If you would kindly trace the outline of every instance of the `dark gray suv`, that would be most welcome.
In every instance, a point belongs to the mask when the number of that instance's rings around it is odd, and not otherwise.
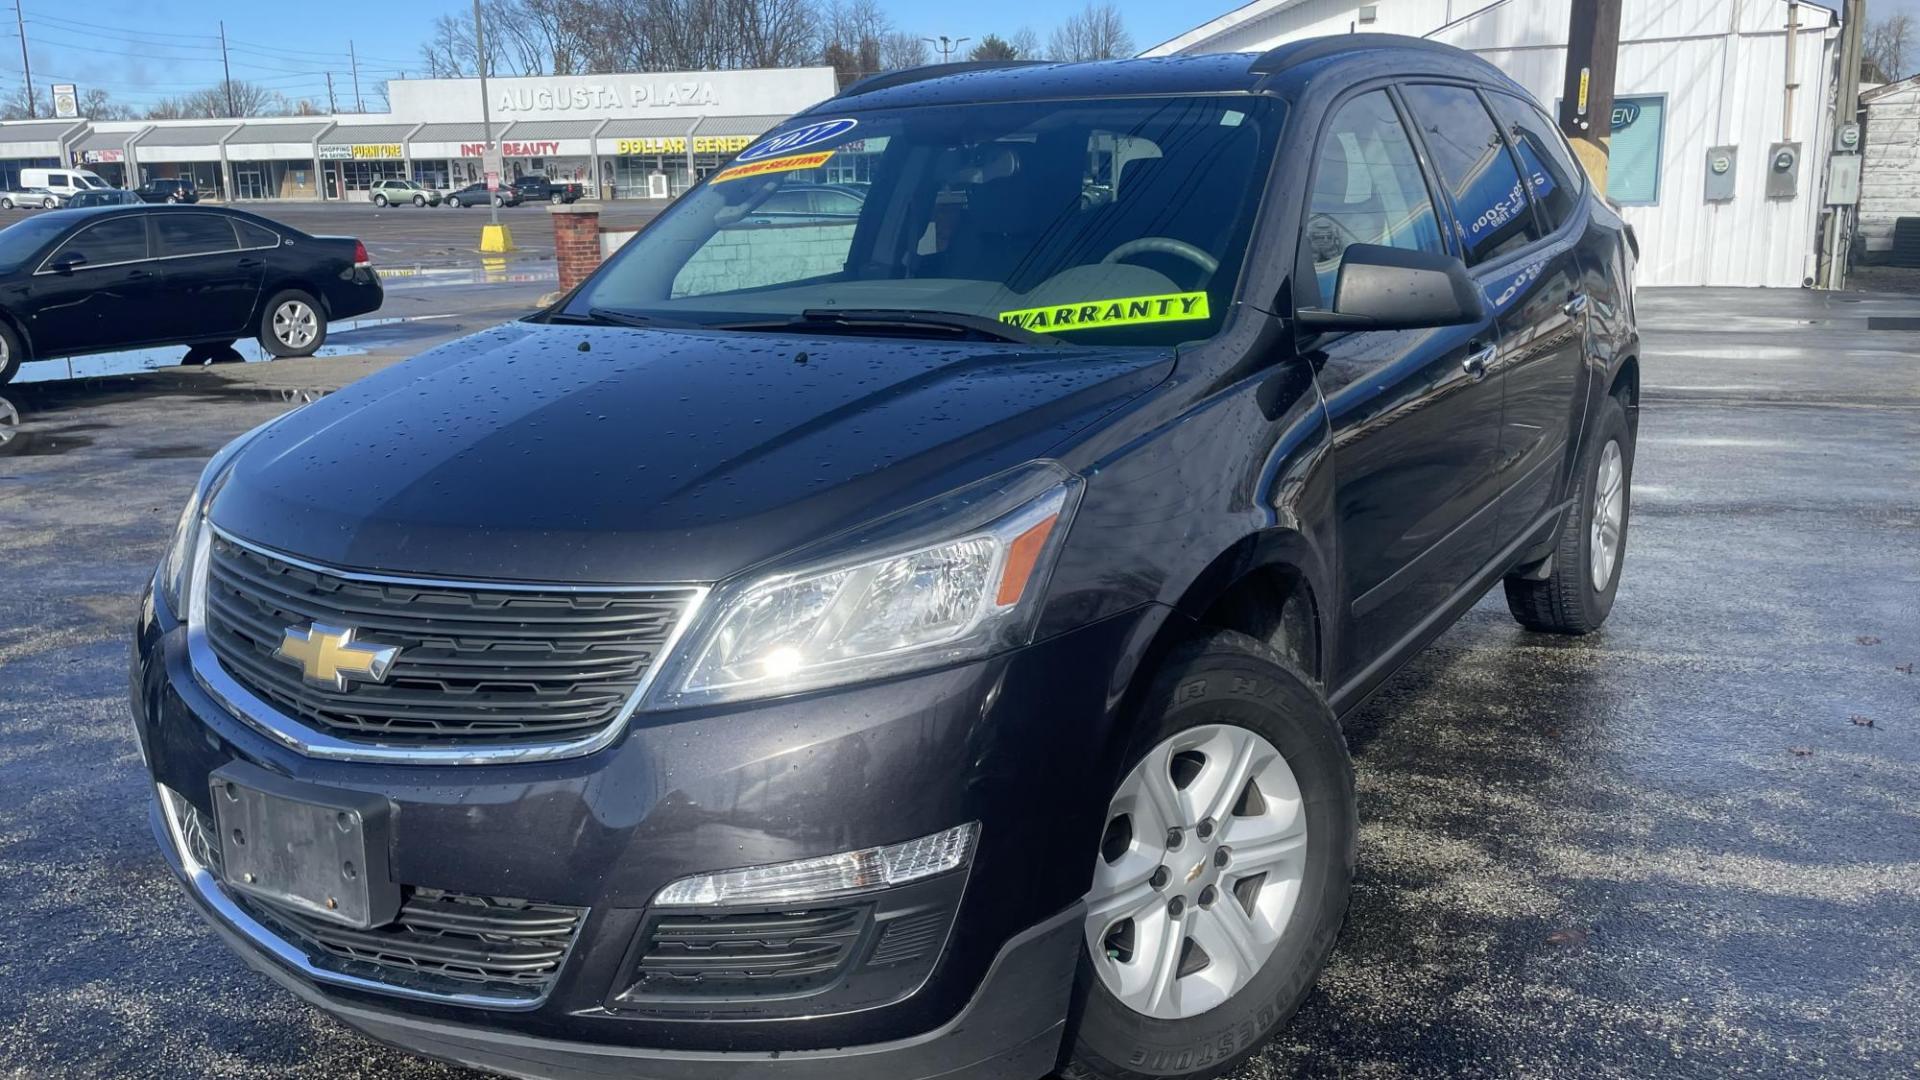
[[[1631,232],[1594,192],[1538,103],[1486,62],[1430,42],[1357,35],[1239,56],[1072,65],[961,65],[876,77],[774,129],[694,188],[549,309],[393,366],[238,439],[208,466],[142,608],[131,694],[162,848],[213,925],[245,959],[296,994],[388,1044],[518,1075],[855,1080],[1213,1077],[1241,1063],[1297,1009],[1336,944],[1353,875],[1358,808],[1340,720],[1491,588],[1535,631],[1586,634],[1609,617],[1624,562],[1639,382]],[[854,182],[863,195],[847,215],[776,220],[784,192]]]

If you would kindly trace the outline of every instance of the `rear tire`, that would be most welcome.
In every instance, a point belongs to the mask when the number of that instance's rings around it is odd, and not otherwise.
[[[1510,613],[1525,628],[1539,632],[1582,635],[1598,630],[1611,613],[1625,560],[1631,504],[1630,496],[1635,440],[1623,401],[1610,395],[1602,405],[1593,436],[1582,451],[1572,505],[1564,517],[1554,551],[1552,570],[1544,581],[1510,576],[1504,582]]]
[[[11,210],[15,208],[15,204],[11,198],[0,198],[0,208]]]
[[[493,198],[493,205],[496,207],[504,207],[506,204],[504,197],[496,194]]]
[[[1325,965],[1346,915],[1355,857],[1357,815],[1351,762],[1339,724],[1318,687],[1268,648],[1244,635],[1221,630],[1172,654],[1152,683],[1101,836],[1064,1062],[1063,1080],[1205,1080],[1229,1072],[1252,1056],[1296,1010]],[[1161,830],[1176,817],[1180,843]]]
[[[6,385],[15,377],[25,357],[25,351],[20,339],[10,326],[0,321],[0,386]]]
[[[284,358],[309,356],[325,343],[327,331],[326,318],[317,300],[301,290],[285,290],[274,295],[263,308],[258,338],[263,346],[275,356]]]
[[[373,204],[377,207],[384,208],[389,205],[389,201],[384,194],[375,194],[372,199]]]
[[[57,204],[56,200],[51,198],[47,198],[42,201],[42,208],[50,210],[56,208]]]

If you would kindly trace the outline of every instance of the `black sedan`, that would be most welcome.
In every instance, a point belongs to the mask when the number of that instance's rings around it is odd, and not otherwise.
[[[253,215],[228,209],[140,205],[52,211],[0,229],[0,385],[10,380],[23,360],[171,345],[218,349],[249,335],[278,357],[311,355],[325,340],[329,321],[379,309],[384,292],[362,242],[350,237],[315,237]]]
[[[523,198],[520,192],[509,186],[502,186],[498,191],[490,192],[485,183],[475,183],[451,192],[444,198],[443,205],[457,208],[465,206],[484,206],[490,201],[499,206],[516,206],[522,204]]]
[[[124,205],[141,205],[144,201],[136,192],[115,188],[81,190],[70,197],[66,206],[71,209]]]

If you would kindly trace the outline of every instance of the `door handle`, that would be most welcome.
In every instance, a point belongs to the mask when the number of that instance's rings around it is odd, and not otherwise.
[[[1577,317],[1585,313],[1589,306],[1589,298],[1587,294],[1577,292],[1563,306],[1564,313],[1570,317]]]
[[[240,260],[238,264],[239,268],[248,269],[257,268],[265,264],[259,259],[248,258]]]
[[[1487,346],[1468,355],[1462,362],[1463,371],[1475,382],[1483,381],[1489,373],[1489,366],[1497,356],[1497,349],[1493,346]]]
[[[127,280],[143,280],[155,276],[151,271],[135,269],[127,272],[126,277]]]

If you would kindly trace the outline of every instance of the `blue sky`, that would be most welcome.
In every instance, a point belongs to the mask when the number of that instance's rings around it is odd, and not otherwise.
[[[418,46],[437,14],[471,9],[459,0],[328,0],[317,3],[289,3],[282,0],[218,0],[203,4],[154,4],[145,0],[97,0],[80,6],[49,0],[21,0],[35,84],[44,102],[44,87],[53,82],[75,82],[83,89],[103,87],[118,100],[138,106],[220,81],[219,22],[224,18],[235,79],[255,80],[296,97],[311,97],[326,105],[325,71],[333,71],[335,95],[343,112],[353,108],[348,49],[350,40],[360,57],[362,95],[371,111],[379,108],[371,94],[377,82],[404,70],[419,74]],[[923,36],[980,37],[992,31],[1006,35],[1026,24],[1044,40],[1053,25],[1082,6],[1084,0],[980,0],[964,5],[928,0],[881,0],[896,24]],[[1128,25],[1140,48],[1156,43],[1236,5],[1232,0],[1200,6],[1122,3]],[[8,39],[0,41],[0,93],[12,95],[21,83],[19,44],[12,20],[2,17]]]

